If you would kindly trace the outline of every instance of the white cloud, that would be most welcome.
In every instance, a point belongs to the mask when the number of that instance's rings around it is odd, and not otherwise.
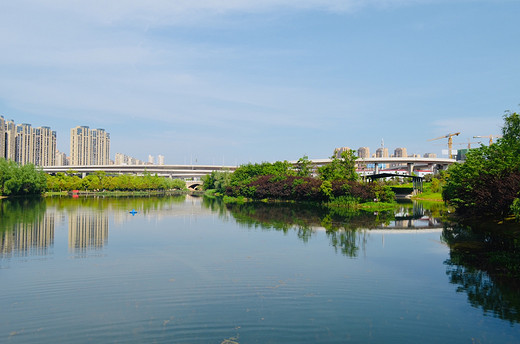
[[[244,13],[258,13],[283,10],[318,10],[342,13],[368,7],[384,8],[414,4],[441,2],[445,0],[264,0],[260,1],[248,0],[151,0],[147,1],[137,0],[114,0],[110,1],[96,0],[91,1],[75,0],[53,0],[47,1],[19,0],[3,4],[0,8],[9,14],[13,8],[21,13],[31,12],[40,14],[44,18],[49,16],[62,19],[72,15],[82,21],[92,21],[107,25],[119,25],[123,23],[127,25],[168,25],[182,23],[187,23],[210,16]]]

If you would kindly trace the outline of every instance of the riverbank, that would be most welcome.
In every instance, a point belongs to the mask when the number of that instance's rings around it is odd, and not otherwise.
[[[430,201],[433,202],[444,202],[443,198],[441,193],[425,192],[421,193],[420,193],[411,197],[412,200]]]

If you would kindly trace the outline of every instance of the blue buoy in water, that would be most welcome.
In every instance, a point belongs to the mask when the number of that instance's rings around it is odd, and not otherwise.
[[[134,217],[136,213],[137,213],[139,212],[135,211],[135,209],[131,209],[133,210],[128,213],[131,213]]]

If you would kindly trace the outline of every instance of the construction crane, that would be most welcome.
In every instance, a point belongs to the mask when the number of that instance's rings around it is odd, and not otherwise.
[[[471,149],[471,144],[481,144],[481,142],[480,141],[476,142],[470,142],[470,140],[468,137],[468,142],[466,143],[455,143],[452,145],[466,145],[467,143],[467,148],[470,149]]]
[[[489,145],[492,145],[493,141],[493,138],[500,138],[503,136],[499,135],[489,135],[487,136],[473,136],[473,138],[489,138]]]
[[[453,136],[457,136],[461,133],[459,132],[455,133],[452,133],[436,138],[428,140],[429,141],[437,140],[439,139],[448,138],[448,144],[449,154],[449,158],[452,159],[452,144],[453,146],[452,138]]]

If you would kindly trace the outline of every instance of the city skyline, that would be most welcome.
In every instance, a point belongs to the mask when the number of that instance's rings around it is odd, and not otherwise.
[[[0,152],[4,154],[3,157],[23,164],[32,163],[38,166],[64,166],[69,165],[74,166],[97,165],[165,165],[165,155],[157,154],[157,162],[154,155],[148,154],[147,162],[128,155],[124,153],[116,152],[113,159],[110,153],[110,134],[103,128],[91,129],[87,126],[77,126],[70,129],[70,138],[69,155],[56,149],[57,143],[57,133],[46,126],[34,128],[28,123],[16,124],[13,119],[5,120],[4,115],[0,115],[0,136],[5,137],[5,140],[0,140]],[[381,139],[380,147],[376,149],[376,153],[372,153],[369,146],[360,147],[356,150],[348,147],[335,147],[333,154],[337,158],[341,157],[341,153],[346,150],[353,150],[355,155],[360,158],[381,157],[437,157],[436,153],[429,152],[422,154],[413,153],[407,154],[407,147],[396,147],[391,155],[388,148],[384,144],[384,139]],[[192,159],[189,164],[195,164]],[[459,145],[468,145],[466,142]],[[479,141],[474,143],[483,144]],[[457,154],[455,149],[453,154]]]
[[[28,123],[43,123],[61,134],[80,123],[93,128],[106,128],[111,134],[112,150],[146,161],[148,155],[164,155],[168,163],[239,164],[253,162],[330,157],[337,146],[369,146],[372,152],[379,147],[374,143],[383,136],[387,147],[406,147],[415,154],[435,153],[440,156],[446,147],[427,140],[449,133],[461,132],[454,142],[462,144],[474,136],[499,135],[504,110],[518,111],[519,100],[516,82],[520,76],[520,69],[515,57],[520,49],[516,43],[520,30],[515,23],[520,3],[506,0],[452,1],[373,0],[359,1],[311,0],[300,3],[286,0],[277,0],[261,3],[251,1],[229,2],[224,1],[176,2],[150,1],[145,3],[113,1],[111,5],[28,1],[0,4],[0,18],[6,34],[0,36],[3,52],[0,57],[0,112]],[[57,150],[68,153],[68,141],[60,135]]]

